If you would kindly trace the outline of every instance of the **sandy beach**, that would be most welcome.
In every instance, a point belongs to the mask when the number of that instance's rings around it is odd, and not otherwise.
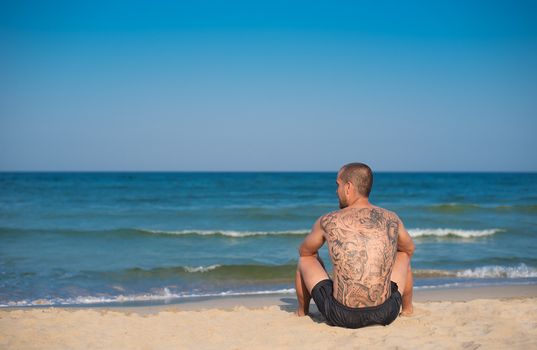
[[[293,313],[297,302],[293,295],[278,295],[258,297],[224,298],[161,306],[61,308],[57,307],[0,309],[0,348],[7,349],[252,349],[358,349],[362,348],[405,349],[465,349],[492,348],[529,349],[537,347],[537,285],[511,286],[416,291],[415,314],[411,317],[401,317],[387,327],[376,326],[354,330],[327,326],[313,304],[311,317],[297,318]]]

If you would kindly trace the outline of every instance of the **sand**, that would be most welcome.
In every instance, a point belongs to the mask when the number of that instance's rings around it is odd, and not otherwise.
[[[293,296],[285,295],[256,298],[230,298],[161,306],[128,307],[44,308],[17,308],[0,310],[0,349],[292,349],[479,349],[537,349],[537,286],[511,286],[416,292],[415,313],[412,317],[401,317],[389,326],[376,326],[353,330],[327,326],[314,306],[312,316],[299,318],[293,314],[296,302]]]

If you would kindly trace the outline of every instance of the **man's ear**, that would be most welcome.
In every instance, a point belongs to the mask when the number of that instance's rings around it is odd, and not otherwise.
[[[350,182],[346,182],[344,186],[345,190],[345,194],[348,196],[349,195],[351,191],[352,183]]]

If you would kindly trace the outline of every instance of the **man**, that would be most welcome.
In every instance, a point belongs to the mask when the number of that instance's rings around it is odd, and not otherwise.
[[[402,306],[402,315],[409,315],[413,312],[412,301],[413,282],[410,261],[415,248],[414,243],[399,218],[395,213],[373,205],[368,201],[373,181],[372,171],[367,165],[360,163],[351,163],[344,166],[339,170],[336,182],[340,210],[329,213],[319,218],[315,223],[310,234],[305,238],[299,249],[299,260],[296,275],[296,288],[298,303],[297,316],[308,315],[311,297],[329,325],[351,328],[357,328],[375,324],[387,325],[396,319]],[[333,265],[333,281],[328,275],[317,253],[326,240]]]

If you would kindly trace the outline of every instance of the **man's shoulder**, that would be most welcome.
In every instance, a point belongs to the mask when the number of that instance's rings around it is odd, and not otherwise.
[[[344,217],[348,215],[364,215],[368,216],[372,214],[373,211],[377,211],[385,219],[389,221],[400,223],[402,221],[397,214],[393,211],[378,206],[374,206],[367,212],[363,212],[363,209],[358,210],[358,213],[352,209],[348,208],[340,209],[329,212],[321,216],[318,220],[323,230],[331,223],[335,223],[338,220],[344,220]]]
[[[325,214],[320,217],[319,218],[320,221],[326,220],[342,215],[350,214],[351,215],[356,215],[356,211],[355,213],[352,208],[343,208],[345,209],[340,209],[329,212]],[[399,217],[395,212],[382,207],[376,206],[374,206],[368,209],[378,211],[382,213],[385,217],[393,217],[399,219]],[[367,208],[361,208],[363,209],[359,209],[359,211],[361,211]],[[362,214],[369,215],[368,213],[364,213]]]
[[[335,210],[327,213],[323,215],[318,219],[320,223],[322,228],[324,229],[328,223],[332,222],[340,213],[341,211],[341,209],[337,210]]]
[[[333,216],[338,215],[342,210],[343,209],[338,209],[333,211],[332,211],[325,214],[321,216],[321,218]]]
[[[373,206],[372,210],[373,209],[383,212],[384,215],[393,215],[397,216],[397,214],[393,211],[390,210],[383,207],[377,206]]]
[[[398,215],[393,211],[389,210],[388,209],[375,206],[374,209],[378,211],[384,219],[386,223],[392,223],[401,224],[402,222]]]

